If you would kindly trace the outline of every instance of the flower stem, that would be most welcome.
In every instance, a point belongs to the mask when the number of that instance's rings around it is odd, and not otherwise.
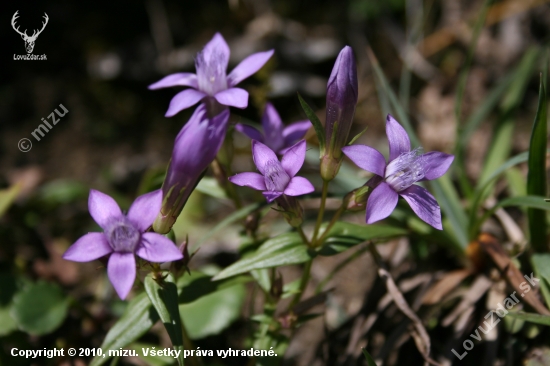
[[[318,238],[314,244],[314,246],[318,246],[322,245],[323,242],[327,235],[328,235],[329,231],[332,227],[337,221],[345,210],[345,207],[343,203],[340,207],[336,212],[327,226],[322,235]]]
[[[299,292],[296,294],[291,302],[288,307],[287,312],[290,312],[293,307],[297,304],[298,304],[301,299],[310,277],[312,263],[312,259],[308,260],[310,261],[307,261],[303,271],[302,276],[300,283]]]
[[[296,229],[300,235],[305,245],[306,244],[309,248],[311,245],[311,244],[304,232],[302,227],[301,225],[297,227],[296,228]]]
[[[317,237],[320,227],[322,223],[325,207],[327,195],[328,193],[328,185],[329,181],[323,180],[322,194],[321,203],[316,223],[312,239],[312,243],[316,243]]]

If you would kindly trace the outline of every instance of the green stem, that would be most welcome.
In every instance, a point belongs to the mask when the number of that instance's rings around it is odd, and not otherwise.
[[[287,312],[290,312],[293,307],[300,302],[301,298],[309,280],[312,264],[312,259],[310,259],[306,264],[304,269],[303,272],[300,284],[299,292],[296,294],[291,302],[288,307]]]
[[[318,234],[323,218],[328,190],[328,181],[324,180],[323,182],[322,193],[321,203],[316,223],[312,239],[312,243],[315,243],[317,239]]]
[[[332,227],[337,221],[345,210],[344,204],[343,203],[334,215],[326,228],[320,238],[318,238],[315,243],[314,241],[314,246],[318,246],[322,245],[322,244],[329,232],[329,231]]]
[[[302,226],[301,225],[297,227],[296,228],[296,229],[300,235],[303,241],[308,247],[312,245],[311,244],[308,239],[303,230]]]
[[[195,348],[191,339],[190,338],[184,323],[182,320],[181,325],[181,327],[183,339],[184,348],[190,350]],[[189,361],[192,366],[203,366],[202,358],[200,357],[194,356],[196,357],[190,357]]]

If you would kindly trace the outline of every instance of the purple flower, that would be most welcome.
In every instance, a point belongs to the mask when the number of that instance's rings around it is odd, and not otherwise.
[[[214,159],[224,140],[229,118],[229,109],[225,106],[219,115],[210,118],[205,105],[201,104],[195,111],[188,122],[182,129],[176,138],[171,160],[162,187],[163,199],[162,206],[153,227],[156,232],[164,234],[169,232],[183,208],[187,200],[205,171]]]
[[[282,154],[299,139],[303,138],[307,131],[311,126],[311,122],[308,120],[296,122],[286,127],[284,127],[279,114],[271,103],[267,103],[265,109],[262,119],[263,134],[255,128],[250,126],[239,123],[235,127],[235,129],[249,137],[265,144],[272,150],[280,154]]]
[[[91,190],[88,203],[90,214],[96,222],[104,231],[103,233],[95,232],[86,234],[76,241],[63,255],[63,259],[79,262],[89,262],[111,253],[107,266],[108,276],[120,298],[125,299],[130,291],[134,282],[136,274],[136,264],[134,254],[146,260],[153,262],[165,262],[178,260],[184,257],[171,240],[159,234],[152,232],[146,232],[153,222],[161,206],[162,195],[160,190],[155,191],[141,196],[136,199],[130,208],[127,215],[123,214],[116,202],[110,196],[95,190]]]
[[[343,157],[340,149],[348,144],[348,139],[358,98],[358,89],[357,70],[354,58],[353,50],[348,45],[341,50],[333,67],[327,86],[326,105],[325,140],[325,151],[321,159],[321,174],[324,180],[328,181],[333,179],[338,172]]]
[[[220,34],[216,33],[212,39],[197,56],[195,61],[196,69],[196,74],[190,73],[177,73],[169,75],[149,86],[150,90],[176,86],[187,86],[192,88],[181,91],[173,97],[165,117],[171,117],[181,111],[194,105],[205,98],[216,101],[220,104],[240,108],[246,108],[248,104],[248,92],[243,89],[234,87],[240,82],[258,71],[268,60],[273,54],[273,50],[252,54],[246,58],[227,75],[226,74],[230,52],[228,45]]]
[[[388,217],[397,205],[399,194],[407,201],[414,212],[425,222],[437,229],[442,230],[440,208],[436,200],[426,189],[414,184],[415,182],[439,178],[447,171],[455,156],[436,151],[422,154],[420,147],[411,151],[409,138],[405,130],[392,116],[388,114],[386,126],[386,132],[389,142],[390,157],[387,164],[382,154],[375,149],[362,145],[355,145],[342,148],[343,153],[347,156],[358,166],[363,169],[376,174],[367,184],[374,188],[368,199],[366,213],[366,222],[370,224]]]
[[[270,148],[258,141],[252,139],[252,150],[254,163],[261,174],[250,172],[240,173],[228,178],[231,182],[240,186],[247,186],[254,189],[262,191],[268,202],[272,202],[279,197],[284,194],[288,196],[297,196],[313,192],[315,188],[306,178],[295,176],[302,166],[305,159],[306,149],[306,143],[303,139],[291,147],[284,153],[280,162],[275,154]]]

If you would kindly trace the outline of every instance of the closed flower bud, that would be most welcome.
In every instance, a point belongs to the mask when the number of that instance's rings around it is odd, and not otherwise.
[[[230,110],[226,107],[222,112],[212,118],[208,116],[205,105],[201,104],[195,111],[188,122],[177,136],[172,156],[162,188],[163,198],[161,210],[153,225],[154,231],[161,234],[168,233],[178,217],[190,195],[209,165],[214,159],[224,140]]]
[[[324,155],[321,159],[321,176],[326,181],[332,180],[338,172],[343,156],[341,148],[347,145],[358,97],[358,86],[356,66],[352,49],[347,45],[340,52],[334,66],[327,85],[326,110],[325,137],[325,144],[326,148]]]

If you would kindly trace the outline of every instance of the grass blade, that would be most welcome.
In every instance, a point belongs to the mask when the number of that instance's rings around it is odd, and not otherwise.
[[[543,78],[541,74],[538,106],[531,136],[529,151],[527,182],[527,195],[533,195],[546,196],[546,160],[547,138],[547,101]],[[539,209],[529,208],[527,212],[529,223],[530,242],[535,251],[540,252],[544,252],[548,250],[548,245],[546,239],[546,212]]]

